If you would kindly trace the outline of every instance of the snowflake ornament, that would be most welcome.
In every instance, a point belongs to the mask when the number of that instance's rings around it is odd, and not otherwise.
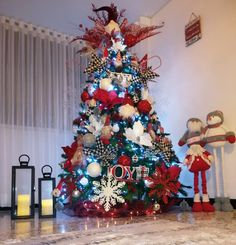
[[[122,191],[120,190],[125,186],[125,182],[121,182],[117,181],[110,173],[108,175],[103,177],[100,182],[96,181],[93,181],[93,185],[95,186],[94,195],[91,199],[92,202],[99,202],[99,204],[103,206],[106,212],[110,210],[112,206],[114,206],[118,203],[124,203],[125,199],[121,196]]]

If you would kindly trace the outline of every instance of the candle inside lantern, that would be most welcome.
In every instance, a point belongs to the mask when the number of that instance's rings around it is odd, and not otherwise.
[[[30,195],[26,195],[27,194],[23,195],[18,195],[18,197],[17,216],[26,216],[30,215]]]
[[[53,213],[53,199],[44,199],[41,201],[42,211],[42,215],[52,215]]]

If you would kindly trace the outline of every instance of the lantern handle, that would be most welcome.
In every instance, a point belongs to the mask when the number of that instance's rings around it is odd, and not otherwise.
[[[20,167],[21,166],[28,166],[29,162],[30,162],[30,158],[29,155],[25,154],[23,154],[19,156]],[[26,160],[22,160],[22,157],[26,157],[27,159],[28,160],[24,159]]]
[[[51,166],[49,165],[44,165],[41,169],[41,171],[44,179],[45,178],[51,178],[51,177],[53,170]],[[51,168],[49,169],[51,170],[47,172],[46,173],[44,169],[47,167]]]

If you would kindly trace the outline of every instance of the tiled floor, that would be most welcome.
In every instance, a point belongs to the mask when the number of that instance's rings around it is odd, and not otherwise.
[[[236,211],[228,213],[219,212],[211,213],[201,213],[181,212],[178,208],[174,208],[171,212],[154,216],[138,217],[116,218],[81,218],[68,216],[62,213],[58,213],[57,218],[53,219],[38,219],[37,216],[33,219],[29,220],[21,220],[11,221],[9,212],[0,212],[0,236],[2,244],[12,244],[16,243],[27,244],[102,244],[147,244],[225,244],[236,244]]]

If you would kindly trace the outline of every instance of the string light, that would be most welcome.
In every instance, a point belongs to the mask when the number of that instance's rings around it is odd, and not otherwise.
[[[84,177],[80,180],[80,184],[84,186],[88,185],[88,181],[89,182],[87,178],[85,177]]]

